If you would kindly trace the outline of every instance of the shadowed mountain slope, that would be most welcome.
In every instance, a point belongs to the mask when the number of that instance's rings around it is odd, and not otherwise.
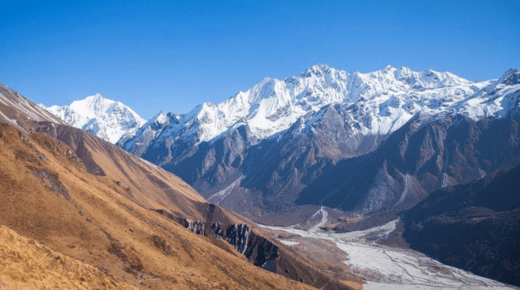
[[[426,199],[404,214],[405,228],[404,237],[411,247],[438,259],[443,263],[461,268],[483,276],[520,287],[520,166],[490,175],[471,183],[448,188],[434,192]]]
[[[282,80],[266,79],[252,88],[216,105],[205,103],[186,115],[158,114],[134,136],[127,136],[119,145],[179,176],[196,189],[209,201],[233,210],[258,222],[282,225],[306,222],[323,206],[340,210],[350,215],[384,214],[389,217],[418,203],[434,191],[447,186],[465,183],[519,162],[518,130],[519,112],[520,70],[510,69],[499,79],[476,83],[458,77],[448,72],[442,73],[429,70],[414,72],[406,68],[388,68],[365,74],[344,72],[324,66],[313,66],[300,75]],[[337,230],[348,230],[340,225]]]

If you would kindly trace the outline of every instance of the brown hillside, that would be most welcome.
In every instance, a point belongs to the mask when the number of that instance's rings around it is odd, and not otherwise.
[[[31,239],[35,239],[50,249],[76,259],[86,264],[94,265],[117,280],[140,288],[165,289],[305,289],[310,287],[258,268],[248,263],[245,258],[231,249],[224,250],[212,244],[208,238],[197,236],[153,211],[149,211],[132,201],[127,190],[110,177],[89,174],[81,161],[68,146],[42,133],[26,134],[3,122],[0,127],[0,223]]]
[[[0,226],[0,289],[86,289],[135,289],[137,288],[116,281],[107,274],[99,269],[53,251],[34,241],[26,239],[15,232],[3,226]]]
[[[326,289],[348,289],[344,280],[354,280],[354,285],[362,282],[357,278],[343,275],[341,279],[331,278],[338,275],[329,269],[328,265],[309,261],[274,239],[270,238],[247,219],[208,203],[192,188],[179,178],[91,134],[64,124],[16,92],[0,84],[0,119],[18,129],[14,143],[0,152],[13,152],[14,160],[0,156],[0,161],[6,166],[4,171],[0,171],[6,185],[2,190],[8,200],[13,201],[11,194],[20,197],[28,192],[32,194],[41,190],[30,187],[38,183],[46,190],[60,194],[65,200],[59,199],[50,203],[45,197],[38,195],[27,202],[14,203],[23,210],[14,214],[7,211],[3,215],[5,224],[25,235],[28,231],[27,226],[31,226],[32,233],[26,236],[42,241],[52,235],[69,237],[73,243],[57,242],[54,250],[68,254],[83,261],[86,250],[79,251],[74,243],[81,241],[81,248],[87,248],[100,241],[108,243],[109,253],[117,256],[122,264],[117,275],[126,279],[129,273],[135,276],[142,271],[141,262],[132,264],[131,256],[140,257],[143,253],[134,251],[136,247],[131,241],[127,247],[122,241],[137,235],[136,226],[130,227],[137,220],[171,233],[179,224],[207,237],[196,237],[223,249],[233,256],[287,277],[320,288],[326,285]],[[148,230],[148,237],[140,238],[139,242],[152,240],[154,248],[170,253],[170,247],[175,244],[163,234],[151,234],[152,230]],[[246,236],[228,236],[235,234],[232,229],[246,223],[252,232]],[[91,265],[106,267],[107,259],[100,259],[105,254],[99,254],[97,258],[92,258],[88,250]],[[199,231],[194,225],[217,229],[220,234]],[[57,225],[66,222],[48,233],[49,221]],[[80,225],[84,218],[89,225],[85,228],[71,224]],[[221,234],[223,228],[231,229],[224,238]],[[181,245],[191,242],[190,233]],[[93,223],[97,224],[97,230],[90,231]],[[120,248],[131,252],[120,255]],[[9,127],[6,123],[2,128],[7,132]],[[13,170],[18,167],[18,172],[9,172],[5,170]],[[118,230],[118,239],[112,230]],[[78,212],[81,220],[75,220]],[[18,175],[22,171],[28,176]],[[71,213],[60,212],[71,209]],[[16,166],[8,166],[13,161]],[[189,266],[197,265],[192,261]]]
[[[65,124],[64,122],[45,110],[37,106],[28,99],[17,92],[4,85],[0,81],[0,119],[19,128],[27,128],[35,122],[44,121],[50,121],[59,124]]]
[[[19,94],[0,84],[0,119],[7,123],[1,125],[0,152],[0,200],[5,201],[0,204],[0,222],[23,235],[41,242],[51,249],[102,269],[119,281],[125,281],[135,286],[167,289],[173,285],[175,289],[200,287],[204,289],[222,286],[240,289],[298,287],[305,287],[255,267],[251,263],[295,280],[327,289],[349,289],[349,285],[360,285],[361,280],[354,277],[330,278],[336,274],[322,263],[311,262],[265,234],[247,219],[208,203],[193,189],[177,177],[91,134],[64,124]],[[237,236],[225,236],[198,232],[194,224],[220,229],[226,227],[231,230],[242,224],[247,224],[254,232],[246,238]],[[206,237],[196,236],[182,228],[186,227]],[[275,265],[263,262],[268,258],[275,259]],[[343,282],[344,278],[355,282]],[[270,283],[281,280],[275,286]],[[233,239],[244,244],[239,245]]]

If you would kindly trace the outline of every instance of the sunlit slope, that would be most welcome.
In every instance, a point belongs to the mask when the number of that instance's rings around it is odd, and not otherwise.
[[[75,258],[82,254],[81,261],[88,258],[91,264],[109,269],[108,264],[117,272],[113,277],[126,279],[130,276],[146,287],[161,280],[166,285],[171,285],[170,272],[159,265],[170,262],[154,256],[149,266],[143,260],[150,252],[136,251],[135,241],[148,245],[152,240],[153,247],[174,260],[173,249],[177,249],[184,256],[191,257],[190,247],[182,247],[201,240],[223,249],[240,261],[268,269],[285,277],[324,289],[349,289],[353,284],[360,285],[361,279],[354,277],[338,277],[327,265],[309,260],[261,232],[251,221],[217,206],[210,204],[180,178],[135,156],[89,133],[65,124],[46,112],[18,93],[0,84],[0,104],[0,120],[20,131],[14,134],[23,143],[16,143],[2,152],[11,151],[15,161],[2,161],[6,166],[3,174],[6,186],[3,190],[7,200],[13,201],[12,194],[22,200],[27,193],[36,194],[30,201],[14,202],[24,211],[4,212],[4,222],[17,231],[22,229],[43,241],[42,237],[47,237],[56,243],[57,251],[65,251]],[[250,289],[255,284],[242,283],[242,267],[226,260],[227,266],[211,264],[221,270],[216,272],[217,277],[229,270],[228,278]],[[204,276],[203,281],[222,281],[206,274],[213,273],[197,263],[209,264],[214,262],[210,256],[205,259],[194,261],[178,261],[182,266],[197,267],[196,274]],[[51,201],[39,195],[40,189],[33,188],[36,179],[43,187],[65,198]],[[227,236],[204,231],[205,237],[196,236],[186,231],[183,226],[201,235],[200,229],[228,228]],[[181,239],[171,242],[172,227],[187,234]],[[163,233],[156,233],[139,222],[162,229]],[[252,232],[232,232],[237,227],[250,228]],[[107,253],[118,258],[119,266],[106,257]],[[9,166],[10,162],[29,162],[24,165]],[[251,268],[251,275],[257,272],[264,273],[263,269]],[[274,259],[275,263],[264,264],[265,257]],[[157,269],[169,275],[159,275],[149,269]],[[175,271],[176,275],[191,277]],[[48,158],[49,153],[57,159]],[[30,173],[28,178],[21,173]],[[181,247],[175,247],[175,243],[180,243]],[[151,279],[153,283],[142,280]],[[102,242],[102,246],[95,245]]]
[[[0,289],[39,289],[43,288],[54,289],[136,289],[124,283],[118,282],[98,268],[88,265],[59,253],[53,251],[38,243],[33,240],[29,240],[4,226],[0,226]]]
[[[83,162],[88,172],[100,176],[110,176],[118,185],[126,190],[134,201],[149,209],[164,209],[185,218],[200,219],[201,215],[199,207],[207,202],[199,194],[183,181],[175,176],[143,160],[132,155],[112,144],[84,131],[68,125],[17,92],[0,83],[0,120],[5,122],[25,132],[42,132],[67,144],[72,150]]]
[[[44,121],[50,121],[59,124],[67,124],[46,110],[39,107],[17,92],[4,85],[0,81],[0,120],[20,128],[26,128],[35,122]]]
[[[71,148],[43,133],[27,134],[3,122],[0,126],[0,204],[0,224],[9,227],[21,235],[37,241],[52,250],[90,265],[96,266],[118,282],[123,282],[136,287],[158,289],[312,289],[312,287],[296,282],[258,268],[248,263],[245,258],[225,245],[218,247],[207,238],[196,235],[156,213],[146,209],[133,201],[127,187],[118,185],[119,181],[107,176],[90,174]]]
[[[35,130],[56,138],[71,147],[83,161],[88,172],[98,176],[108,176],[115,180],[118,186],[126,191],[129,197],[146,208],[153,209],[163,209],[171,211],[176,215],[194,219],[202,218],[201,214],[197,207],[200,203],[206,203],[203,197],[198,194],[194,189],[179,178],[164,170],[128,153],[114,145],[82,130],[66,125],[60,125],[48,122],[41,122],[35,125]]]

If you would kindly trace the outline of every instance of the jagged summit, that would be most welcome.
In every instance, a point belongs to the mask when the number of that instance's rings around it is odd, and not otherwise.
[[[163,110],[162,110],[143,125],[139,128],[132,130],[127,131],[119,140],[117,143],[118,146],[122,147],[126,150],[134,152],[138,155],[142,154],[144,149],[146,149],[150,141],[154,140],[162,131],[165,127],[171,124],[178,124],[181,117],[181,115],[172,113],[167,113]]]
[[[166,126],[158,138],[163,141],[170,137],[175,138],[191,139],[194,144],[210,140],[231,129],[246,123],[254,137],[260,140],[267,138],[290,127],[300,118],[310,113],[315,113],[325,106],[335,104],[351,105],[365,103],[367,113],[372,116],[372,120],[362,121],[371,128],[376,128],[375,133],[386,134],[397,127],[382,123],[394,124],[396,118],[403,119],[396,123],[403,123],[419,110],[441,110],[442,105],[446,106],[460,100],[482,88],[485,84],[475,84],[448,72],[439,72],[428,70],[417,72],[405,67],[397,68],[389,66],[381,70],[365,73],[356,72],[352,73],[332,68],[323,64],[310,67],[297,76],[291,76],[281,80],[274,78],[265,78],[256,85],[246,91],[240,91],[234,96],[218,104],[206,102],[180,118],[178,124]],[[399,109],[400,113],[392,114],[393,108]],[[378,123],[371,125],[372,121]]]
[[[317,64],[319,65],[314,65],[310,67],[303,71],[300,75],[300,77],[309,77],[314,75],[319,77],[324,75],[326,74],[330,74],[332,71],[333,69],[335,72],[335,69],[331,68],[326,64]]]
[[[503,76],[497,81],[497,84],[511,85],[515,85],[520,84],[520,70],[515,68],[510,68],[509,70],[505,72]]]
[[[135,112],[127,106],[120,102],[104,98],[101,94],[98,93],[80,100],[73,101],[69,106],[59,106],[55,105],[50,107],[46,107],[42,104],[38,105],[74,127],[81,128],[94,134],[112,143],[117,142],[126,132],[140,128],[146,121]]]
[[[98,102],[103,100],[107,100],[99,93],[96,93],[96,94],[89,96],[88,96],[84,99],[83,99],[84,101],[93,102]]]
[[[169,138],[177,139],[181,138],[193,144],[211,140],[231,129],[243,125],[247,125],[251,134],[259,141],[291,127],[300,118],[317,112],[326,106],[336,104],[361,107],[363,112],[352,117],[357,120],[359,132],[374,134],[387,134],[392,132],[418,112],[424,115],[434,115],[493,83],[491,82],[474,83],[449,72],[439,72],[429,69],[421,71],[414,71],[406,67],[399,68],[389,65],[383,69],[366,73],[356,72],[350,73],[330,67],[323,63],[306,68],[300,75],[287,77],[282,80],[268,77],[246,91],[241,91],[232,97],[218,104],[206,102],[196,107],[186,115],[175,115],[175,122],[170,122],[166,112],[161,112],[151,120],[156,123],[153,136],[162,142]],[[146,130],[138,130],[146,122],[122,103],[103,98],[100,93],[75,102],[68,106],[53,106],[47,109],[70,124],[86,129],[111,142],[122,144],[132,139],[139,139],[138,133]],[[116,120],[120,114],[123,110],[128,118]],[[111,119],[106,125],[105,118]],[[125,148],[132,147],[127,144]]]
[[[454,94],[459,97],[467,96],[484,87],[448,72],[437,72],[429,69],[417,72],[405,67],[397,68],[388,64],[384,69],[366,73],[355,72],[351,73],[333,68],[325,64],[318,64],[308,68],[299,75],[287,77],[282,80],[267,77],[247,91],[240,91],[234,96],[218,104],[207,102],[196,107],[188,114],[176,116],[177,121],[172,124],[165,124],[169,119],[164,111],[151,119],[160,123],[165,132],[155,132],[155,136],[164,140],[171,136],[193,139],[191,143],[197,143],[211,140],[232,128],[247,124],[252,134],[259,140],[267,138],[290,127],[300,118],[310,113],[315,113],[325,106],[335,104],[353,105],[357,103],[365,103],[370,109],[373,120],[385,122],[378,115],[389,115],[388,101],[394,106],[406,104],[407,118],[426,107],[428,111],[435,108],[440,109],[439,105],[462,100],[445,96]],[[54,106],[45,108],[68,123],[89,131],[113,143],[122,143],[133,138],[145,121],[122,103],[106,99],[99,93],[74,102],[67,106]],[[391,132],[387,125],[385,128],[376,132],[385,134]]]

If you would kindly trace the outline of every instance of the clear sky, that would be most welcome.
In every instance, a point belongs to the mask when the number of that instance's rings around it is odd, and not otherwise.
[[[47,1],[0,0],[0,81],[38,103],[63,105],[99,92],[106,97],[124,102],[147,119],[162,110],[184,114],[203,101],[219,102],[232,96],[240,90],[246,90],[267,76],[279,78],[298,74],[311,65],[324,64],[351,72],[366,72],[381,69],[390,64],[397,67],[406,66],[416,70],[431,69],[451,72],[472,80],[485,80],[499,77],[510,67],[520,68],[520,1],[439,1],[345,1],[131,1]]]

